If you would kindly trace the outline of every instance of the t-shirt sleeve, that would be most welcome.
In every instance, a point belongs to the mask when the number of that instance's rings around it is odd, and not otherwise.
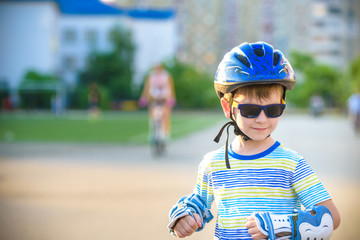
[[[209,174],[209,165],[207,161],[203,160],[200,164],[198,169],[198,173],[196,185],[194,189],[194,193],[200,196],[200,197],[206,205],[207,209],[211,209],[211,204],[214,200],[213,187],[210,175]]]
[[[292,183],[295,191],[304,207],[308,209],[314,205],[327,200],[331,199],[329,194],[323,185],[313,171],[306,161],[302,157],[299,161],[297,165],[292,179]]]

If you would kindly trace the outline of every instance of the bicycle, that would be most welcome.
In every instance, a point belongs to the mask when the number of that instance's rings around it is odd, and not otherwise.
[[[163,116],[164,110],[165,101],[157,100],[159,101],[153,101],[150,106],[151,112],[150,128],[151,146],[152,152],[154,156],[159,157],[163,155],[165,151],[166,147],[166,140],[164,124]]]

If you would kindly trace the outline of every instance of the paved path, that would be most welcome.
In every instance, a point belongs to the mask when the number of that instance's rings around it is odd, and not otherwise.
[[[219,123],[218,125],[191,135],[185,138],[171,142],[168,148],[167,155],[158,159],[152,157],[148,145],[91,144],[21,143],[0,143],[0,160],[5,158],[29,160],[30,159],[53,161],[78,162],[98,164],[140,164],[145,166],[154,165],[168,166],[177,165],[183,165],[191,167],[196,167],[204,154],[219,147],[225,143],[225,132],[219,145],[212,141],[223,123]],[[278,127],[273,136],[287,146],[297,151],[304,156],[307,160],[319,174],[329,174],[333,175],[360,178],[360,137],[356,137],[351,128],[347,119],[343,117],[325,117],[315,118],[305,115],[286,115],[280,122]]]
[[[165,227],[167,222],[167,211],[178,197],[191,191],[196,177],[196,167],[205,153],[220,146],[212,141],[222,124],[194,134],[185,138],[171,142],[166,156],[159,159],[152,158],[148,146],[120,145],[29,143],[0,143],[0,240],[34,240],[45,239],[57,240],[100,239],[104,240],[127,239],[170,239]],[[335,233],[333,239],[355,239],[356,223],[360,217],[358,202],[360,195],[360,137],[356,137],[351,130],[347,119],[339,117],[324,117],[315,119],[309,116],[287,115],[281,120],[278,128],[273,136],[302,154],[312,166],[333,197],[343,217],[342,227]],[[188,239],[211,239],[214,221],[206,230]],[[225,141],[224,135],[221,140],[223,145]]]

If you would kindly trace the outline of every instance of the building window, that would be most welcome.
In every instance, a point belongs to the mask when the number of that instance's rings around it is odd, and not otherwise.
[[[63,32],[63,40],[65,43],[72,44],[76,42],[77,38],[77,34],[75,30],[73,29],[65,29]]]
[[[323,28],[325,25],[326,24],[322,21],[315,21],[314,24],[316,27]]]
[[[330,50],[329,53],[329,55],[336,56],[340,56],[341,54],[339,50]]]
[[[77,68],[77,62],[75,57],[73,56],[66,56],[64,57],[63,58],[63,69],[66,71],[75,71]]]
[[[336,15],[342,14],[341,13],[341,8],[337,6],[329,6],[328,9],[329,13]]]
[[[85,38],[88,44],[91,48],[95,48],[97,44],[97,40],[98,36],[96,31],[94,30],[87,30],[85,33]]]

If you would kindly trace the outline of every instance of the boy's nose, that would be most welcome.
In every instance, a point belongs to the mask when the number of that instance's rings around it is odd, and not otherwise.
[[[257,118],[256,117],[256,122],[263,122],[267,120],[267,117],[264,110],[261,110],[261,111]]]

